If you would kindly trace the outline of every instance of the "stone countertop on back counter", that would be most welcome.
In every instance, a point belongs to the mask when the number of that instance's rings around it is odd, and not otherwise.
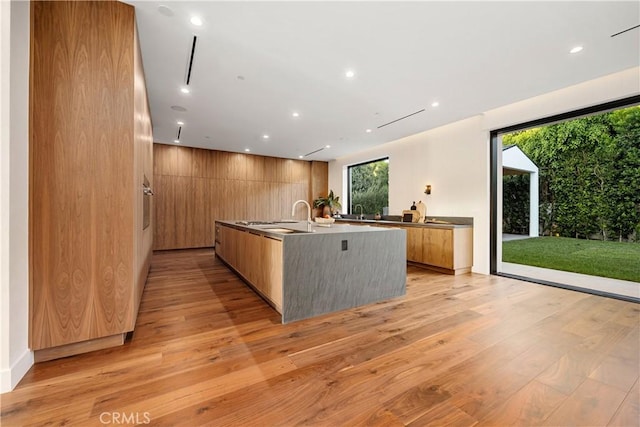
[[[449,222],[446,223],[442,222],[437,222],[417,223],[397,221],[364,219],[364,220],[345,218],[337,218],[335,223],[360,223],[364,225],[379,224],[381,225],[411,227],[426,227],[450,229],[455,228],[466,228],[473,227],[472,223],[466,224],[461,224]]]

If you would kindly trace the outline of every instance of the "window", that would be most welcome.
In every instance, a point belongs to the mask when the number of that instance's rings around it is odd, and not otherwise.
[[[388,192],[389,162],[389,158],[385,158],[354,165],[348,167],[349,185],[349,204],[348,213],[361,213],[360,207],[356,210],[357,205],[362,206],[362,214],[387,214],[389,202]]]

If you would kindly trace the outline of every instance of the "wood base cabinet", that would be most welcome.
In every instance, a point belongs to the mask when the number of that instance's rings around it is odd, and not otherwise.
[[[381,223],[365,223],[357,221],[340,221],[340,223],[347,223],[355,225],[365,225],[377,227],[403,228],[406,232],[406,245],[407,261],[447,274],[461,274],[470,272],[473,264],[473,228],[469,226],[450,226],[408,225],[400,223],[387,222]]]
[[[407,235],[407,260],[414,262],[423,262],[423,230],[420,228],[403,227],[406,231]]]
[[[283,241],[269,237],[216,224],[216,240],[215,251],[217,256],[233,269],[280,313],[282,314],[283,282]]]
[[[472,250],[473,246],[473,229],[469,227],[467,228],[439,229],[440,228],[423,228],[422,258],[420,262],[427,265],[444,269],[448,273],[458,274],[470,272],[473,262],[473,254]]]
[[[126,333],[133,330],[150,263],[153,227],[144,220],[150,209],[150,199],[144,200],[143,182],[152,186],[153,168],[152,131],[143,71],[136,30],[134,7],[114,1],[39,1],[31,3],[30,140],[30,348],[36,351],[36,360],[44,360],[121,344]]]

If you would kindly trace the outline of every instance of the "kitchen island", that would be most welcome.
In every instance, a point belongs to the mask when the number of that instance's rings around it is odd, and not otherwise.
[[[372,303],[404,295],[406,290],[406,231],[399,229],[372,227],[356,227],[346,224],[309,224],[305,221],[216,221],[215,254],[280,313],[284,323]]]

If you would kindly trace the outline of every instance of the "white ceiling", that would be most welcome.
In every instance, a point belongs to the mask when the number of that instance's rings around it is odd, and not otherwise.
[[[277,2],[149,1],[127,1],[135,6],[156,142],[173,143],[178,129],[177,120],[183,120],[180,145],[239,152],[249,148],[253,154],[294,158],[330,145],[305,160],[328,160],[475,115],[500,106],[640,65],[640,30],[636,28],[615,37],[610,35],[640,24],[640,2],[589,1],[585,2],[452,2]],[[188,95],[182,94],[193,35],[198,36]],[[420,110],[425,111],[378,130],[379,126]],[[199,16],[205,23],[199,28],[190,23],[191,16]],[[585,46],[581,53],[568,54],[575,45]],[[345,78],[345,69],[354,69],[355,79]],[[177,105],[188,109],[183,114],[170,108]],[[301,114],[297,119],[291,116],[293,110]]]

